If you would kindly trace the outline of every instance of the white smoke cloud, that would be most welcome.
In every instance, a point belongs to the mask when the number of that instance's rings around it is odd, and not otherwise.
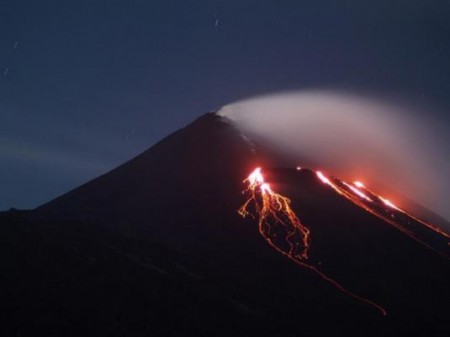
[[[298,162],[291,164],[323,169],[340,178],[361,180],[374,187],[387,187],[419,203],[450,220],[450,211],[448,207],[450,180],[447,176],[450,166],[446,145],[448,140],[436,134],[433,122],[425,118],[423,113],[407,108],[385,103],[375,99],[363,98],[341,93],[315,91],[310,92],[273,94],[241,101],[223,107],[218,113],[231,120],[248,136],[265,140],[292,155]]]

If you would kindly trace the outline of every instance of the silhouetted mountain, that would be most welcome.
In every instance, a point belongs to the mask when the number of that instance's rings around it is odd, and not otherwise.
[[[276,154],[262,146],[250,143],[229,122],[210,112],[183,129],[179,130],[134,159],[96,179],[32,211],[11,211],[0,214],[0,251],[2,271],[0,280],[1,336],[373,336],[450,336],[448,317],[450,267],[446,258],[423,246],[386,222],[358,207],[321,183],[312,171],[276,167]],[[311,263],[352,291],[383,305],[389,314],[385,317],[373,307],[346,295],[311,271],[301,267],[275,251],[259,234],[256,221],[250,218],[243,220],[236,211],[244,201],[242,180],[258,165],[264,166],[268,181],[281,193],[291,199],[293,208],[311,231]]]

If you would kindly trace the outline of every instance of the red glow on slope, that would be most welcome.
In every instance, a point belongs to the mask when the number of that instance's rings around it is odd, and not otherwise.
[[[358,181],[354,181],[354,186],[344,181],[334,178],[328,178],[320,171],[316,171],[316,174],[322,182],[330,186],[338,193],[365,210],[389,223],[426,247],[447,258],[448,257],[439,252],[422,240],[411,230],[401,225],[396,219],[400,215],[405,216],[421,224],[448,239],[450,238],[450,235],[440,228],[423,220],[419,219],[408,212],[396,206],[393,202],[370,190],[362,183]],[[393,210],[390,211],[386,211],[376,205],[381,204]]]
[[[386,206],[399,210],[400,209],[389,200],[382,197],[379,197]]]
[[[246,191],[248,195],[248,199],[238,211],[239,214],[244,217],[253,215],[249,208],[253,207],[255,211],[254,217],[258,219],[258,224],[259,232],[270,245],[277,251],[290,259],[299,265],[313,271],[323,279],[331,284],[344,293],[358,300],[366,303],[376,308],[385,316],[387,311],[381,306],[372,301],[353,293],[345,288],[336,281],[322,272],[316,267],[306,262],[308,259],[308,251],[310,244],[310,230],[305,226],[301,222],[290,206],[291,202],[288,198],[274,192],[265,181],[260,168],[257,168],[243,181],[248,184]],[[317,171],[317,174],[322,181],[334,187],[333,183],[321,173]],[[280,238],[276,234],[281,232],[286,234]]]
[[[356,187],[361,188],[365,188],[364,184],[363,183],[359,181],[355,181],[354,184]]]
[[[345,182],[342,183],[346,186],[357,195],[362,198],[370,202],[372,202],[372,201],[368,196],[358,189],[351,185]]]
[[[331,181],[320,171],[317,171],[316,173],[320,180],[325,183],[329,185],[332,185]]]

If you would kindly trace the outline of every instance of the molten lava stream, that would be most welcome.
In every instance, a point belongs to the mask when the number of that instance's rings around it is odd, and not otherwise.
[[[248,195],[248,199],[237,212],[244,218],[249,215],[258,220],[259,232],[274,249],[299,265],[308,269],[318,274],[321,278],[330,283],[342,292],[358,300],[368,304],[376,308],[385,316],[387,311],[381,306],[370,300],[355,294],[345,288],[336,281],[322,272],[316,267],[306,262],[308,259],[308,252],[310,245],[310,231],[307,227],[303,225],[290,206],[291,201],[287,198],[274,192],[271,188],[269,184],[265,181],[260,168],[257,168],[243,181],[249,185],[245,191]],[[253,207],[256,214],[254,216],[249,209]]]
[[[320,171],[316,171],[316,175],[323,183],[328,185],[338,193],[353,203],[390,224],[407,235],[414,240],[431,250],[449,260],[449,257],[443,253],[437,250],[421,239],[410,229],[406,228],[398,219],[397,215],[400,214],[407,217],[424,226],[447,239],[450,238],[450,235],[438,227],[419,219],[406,211],[393,204],[390,200],[386,199],[365,187],[361,182],[357,181],[351,184],[336,178],[328,178]],[[384,208],[379,208],[381,204]]]
[[[405,210],[398,207],[389,200],[382,197],[374,192],[365,187],[361,182],[357,181],[353,183],[356,186],[367,191],[369,193],[375,196],[380,200],[387,206],[407,216],[421,224],[425,226],[431,230],[443,236],[448,239],[450,239],[450,234],[446,232],[442,229],[437,226],[420,219],[416,217],[410,213]]]

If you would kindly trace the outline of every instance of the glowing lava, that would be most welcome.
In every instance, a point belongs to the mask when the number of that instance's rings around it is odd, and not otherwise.
[[[261,168],[256,168],[243,182],[249,184],[245,192],[248,196],[247,200],[237,212],[244,218],[249,215],[258,220],[259,232],[274,249],[299,265],[313,271],[323,279],[330,283],[344,293],[358,300],[366,303],[376,308],[385,316],[387,311],[381,306],[372,301],[353,293],[345,288],[336,281],[323,273],[316,267],[306,262],[308,259],[308,251],[310,244],[310,230],[305,226],[301,222],[290,206],[291,202],[288,198],[274,192],[263,177]],[[326,183],[335,186],[332,182],[321,173],[317,172],[319,178]],[[254,213],[249,209],[253,208],[255,213]]]
[[[250,197],[238,212],[244,217],[249,215],[248,206],[254,200],[254,206],[259,217],[259,232],[272,244],[276,239],[277,231],[269,224],[269,220],[273,220],[276,226],[283,226],[282,231],[286,233],[284,245],[288,247],[285,252],[296,259],[308,259],[309,238],[310,234],[309,229],[302,224],[290,206],[290,200],[272,191],[269,184],[265,182],[260,168],[256,168],[244,182],[248,182],[248,190]]]
[[[365,188],[365,186],[362,182],[358,181],[355,181],[354,184],[356,187],[361,188]]]
[[[389,200],[368,189],[362,182],[355,181],[352,185],[342,180],[325,176],[321,171],[316,171],[317,177],[324,183],[330,186],[339,194],[365,210],[387,222],[406,234],[413,239],[437,253],[448,259],[448,256],[437,250],[421,239],[418,232],[424,229],[413,225],[415,222],[423,225],[446,239],[450,239],[450,235],[438,227],[434,225],[419,219],[406,211],[398,207]]]

